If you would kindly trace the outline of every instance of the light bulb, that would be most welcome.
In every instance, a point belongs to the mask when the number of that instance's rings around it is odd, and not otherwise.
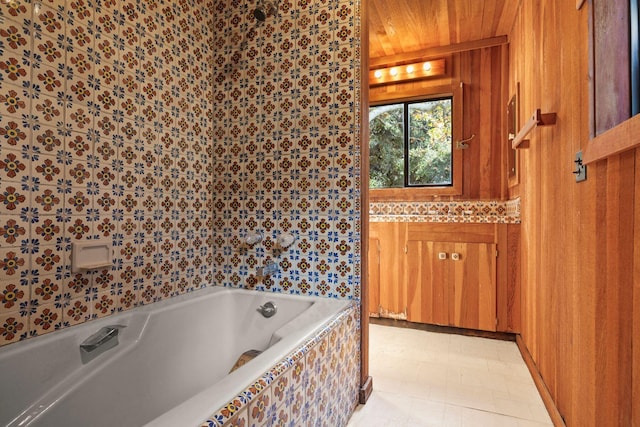
[[[406,71],[409,75],[410,74],[414,72],[414,67],[413,65],[408,65],[410,66],[407,66]]]
[[[391,68],[389,72],[390,72],[390,75],[394,77],[398,74],[398,70],[394,67],[395,68]]]
[[[376,70],[374,73],[375,78],[380,79],[382,76],[382,71],[380,70]]]
[[[423,65],[423,70],[425,71],[429,71],[431,70],[431,66],[430,62],[425,62]]]

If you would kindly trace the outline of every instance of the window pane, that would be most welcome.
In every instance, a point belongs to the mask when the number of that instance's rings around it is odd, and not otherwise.
[[[409,104],[409,170],[408,185],[452,185],[452,130],[451,115],[452,99],[443,99]]]
[[[370,135],[370,188],[391,188],[404,186],[404,111],[403,104],[390,105],[371,107],[369,113]]]

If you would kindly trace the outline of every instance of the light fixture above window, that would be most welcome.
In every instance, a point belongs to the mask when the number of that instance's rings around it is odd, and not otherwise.
[[[370,71],[370,85],[372,86],[410,80],[421,79],[444,75],[446,71],[445,63],[445,59],[432,60],[424,61],[401,65],[396,65],[388,67],[375,69]]]

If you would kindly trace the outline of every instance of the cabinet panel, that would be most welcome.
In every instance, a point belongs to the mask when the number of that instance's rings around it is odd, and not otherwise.
[[[379,302],[376,311],[380,316],[398,319],[406,319],[406,297],[405,270],[406,266],[405,259],[406,223],[370,223],[370,238],[379,240],[379,257],[378,272],[379,284],[377,297]],[[375,295],[369,298],[376,299]]]
[[[407,244],[407,320],[415,322],[448,325],[450,314],[449,306],[445,303],[448,299],[449,289],[449,266],[446,260],[438,259],[438,253],[447,253],[450,249],[451,243],[409,240]]]
[[[453,316],[451,320],[451,324],[458,327],[495,331],[496,327],[496,245],[483,243],[455,243],[453,253],[458,254],[459,260],[452,260],[450,265],[453,271],[451,283],[452,291],[450,295],[453,306]]]
[[[370,312],[375,316],[409,320],[415,322],[445,325],[493,331],[517,331],[519,326],[519,255],[507,237],[507,226],[502,224],[387,223],[370,223]],[[459,253],[459,261],[451,260],[452,253]],[[439,253],[447,254],[444,260],[439,259]],[[495,258],[500,245],[500,258]],[[514,231],[518,231],[518,226],[512,226]],[[496,317],[501,320],[496,327]],[[510,235],[517,236],[513,231]]]

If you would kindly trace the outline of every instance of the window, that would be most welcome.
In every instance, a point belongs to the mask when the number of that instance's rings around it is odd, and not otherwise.
[[[370,108],[369,116],[370,134],[370,189],[414,187],[444,187],[453,185],[453,141],[452,110],[453,98],[449,96],[441,98],[374,106]]]

